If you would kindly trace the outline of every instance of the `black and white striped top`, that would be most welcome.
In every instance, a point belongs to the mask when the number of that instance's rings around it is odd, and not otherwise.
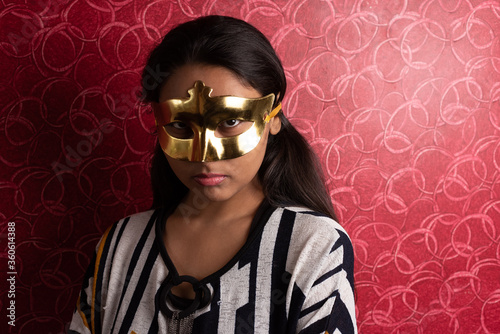
[[[357,333],[353,289],[353,252],[350,240],[343,228],[331,219],[304,208],[275,208],[263,203],[254,219],[250,234],[245,244],[232,260],[218,271],[200,281],[186,276],[179,277],[167,253],[162,241],[162,228],[169,213],[165,210],[153,210],[133,215],[118,222],[107,230],[97,247],[95,256],[87,271],[68,333],[124,333],[128,334],[171,333]],[[173,296],[169,289],[182,281],[190,281],[197,294],[196,300],[186,300]]]

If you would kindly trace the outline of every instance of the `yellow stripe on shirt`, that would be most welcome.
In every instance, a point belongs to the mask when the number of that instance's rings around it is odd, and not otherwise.
[[[79,295],[77,302],[77,309],[82,319],[85,326],[90,330],[89,326],[87,322],[86,317],[85,315],[81,309],[80,298],[80,296]]]
[[[104,233],[98,248],[95,264],[93,283],[91,309],[91,317],[92,333],[95,333],[95,306],[96,286],[97,278],[100,261],[105,243],[107,239],[109,231],[110,231],[111,227],[109,227]]]

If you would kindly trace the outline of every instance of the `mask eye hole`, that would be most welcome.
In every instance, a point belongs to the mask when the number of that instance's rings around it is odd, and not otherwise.
[[[181,139],[189,139],[193,138],[194,134],[193,130],[191,128],[187,123],[181,122],[172,122],[168,124],[163,127],[170,136]]]
[[[252,126],[253,122],[235,119],[229,119],[220,122],[217,127],[215,134],[216,137],[230,137],[239,135],[248,130]]]

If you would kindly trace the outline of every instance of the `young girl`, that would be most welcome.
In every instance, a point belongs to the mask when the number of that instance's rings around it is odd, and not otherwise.
[[[228,17],[208,16],[183,24],[171,30],[151,54],[143,74],[144,101],[152,103],[156,121],[158,140],[151,171],[154,199],[153,210],[133,215],[114,224],[103,236],[87,272],[69,331],[75,333],[356,333],[353,287],[353,251],[348,235],[335,220],[330,200],[321,177],[319,164],[307,143],[283,115],[280,103],[285,94],[286,82],[283,68],[269,41],[256,29],[243,21]]]

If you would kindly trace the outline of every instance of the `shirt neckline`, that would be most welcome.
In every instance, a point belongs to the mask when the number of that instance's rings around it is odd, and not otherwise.
[[[261,233],[268,220],[276,208],[269,203],[267,199],[264,199],[252,220],[249,234],[245,243],[238,251],[233,258],[228,261],[224,266],[213,273],[199,280],[199,284],[205,284],[217,279],[223,275],[233,267],[237,263],[248,248]],[[155,241],[160,252],[162,258],[174,282],[175,283],[179,281],[179,274],[166,249],[162,237],[164,230],[165,223],[168,217],[173,213],[177,206],[173,206],[171,207],[162,207],[155,221]]]

